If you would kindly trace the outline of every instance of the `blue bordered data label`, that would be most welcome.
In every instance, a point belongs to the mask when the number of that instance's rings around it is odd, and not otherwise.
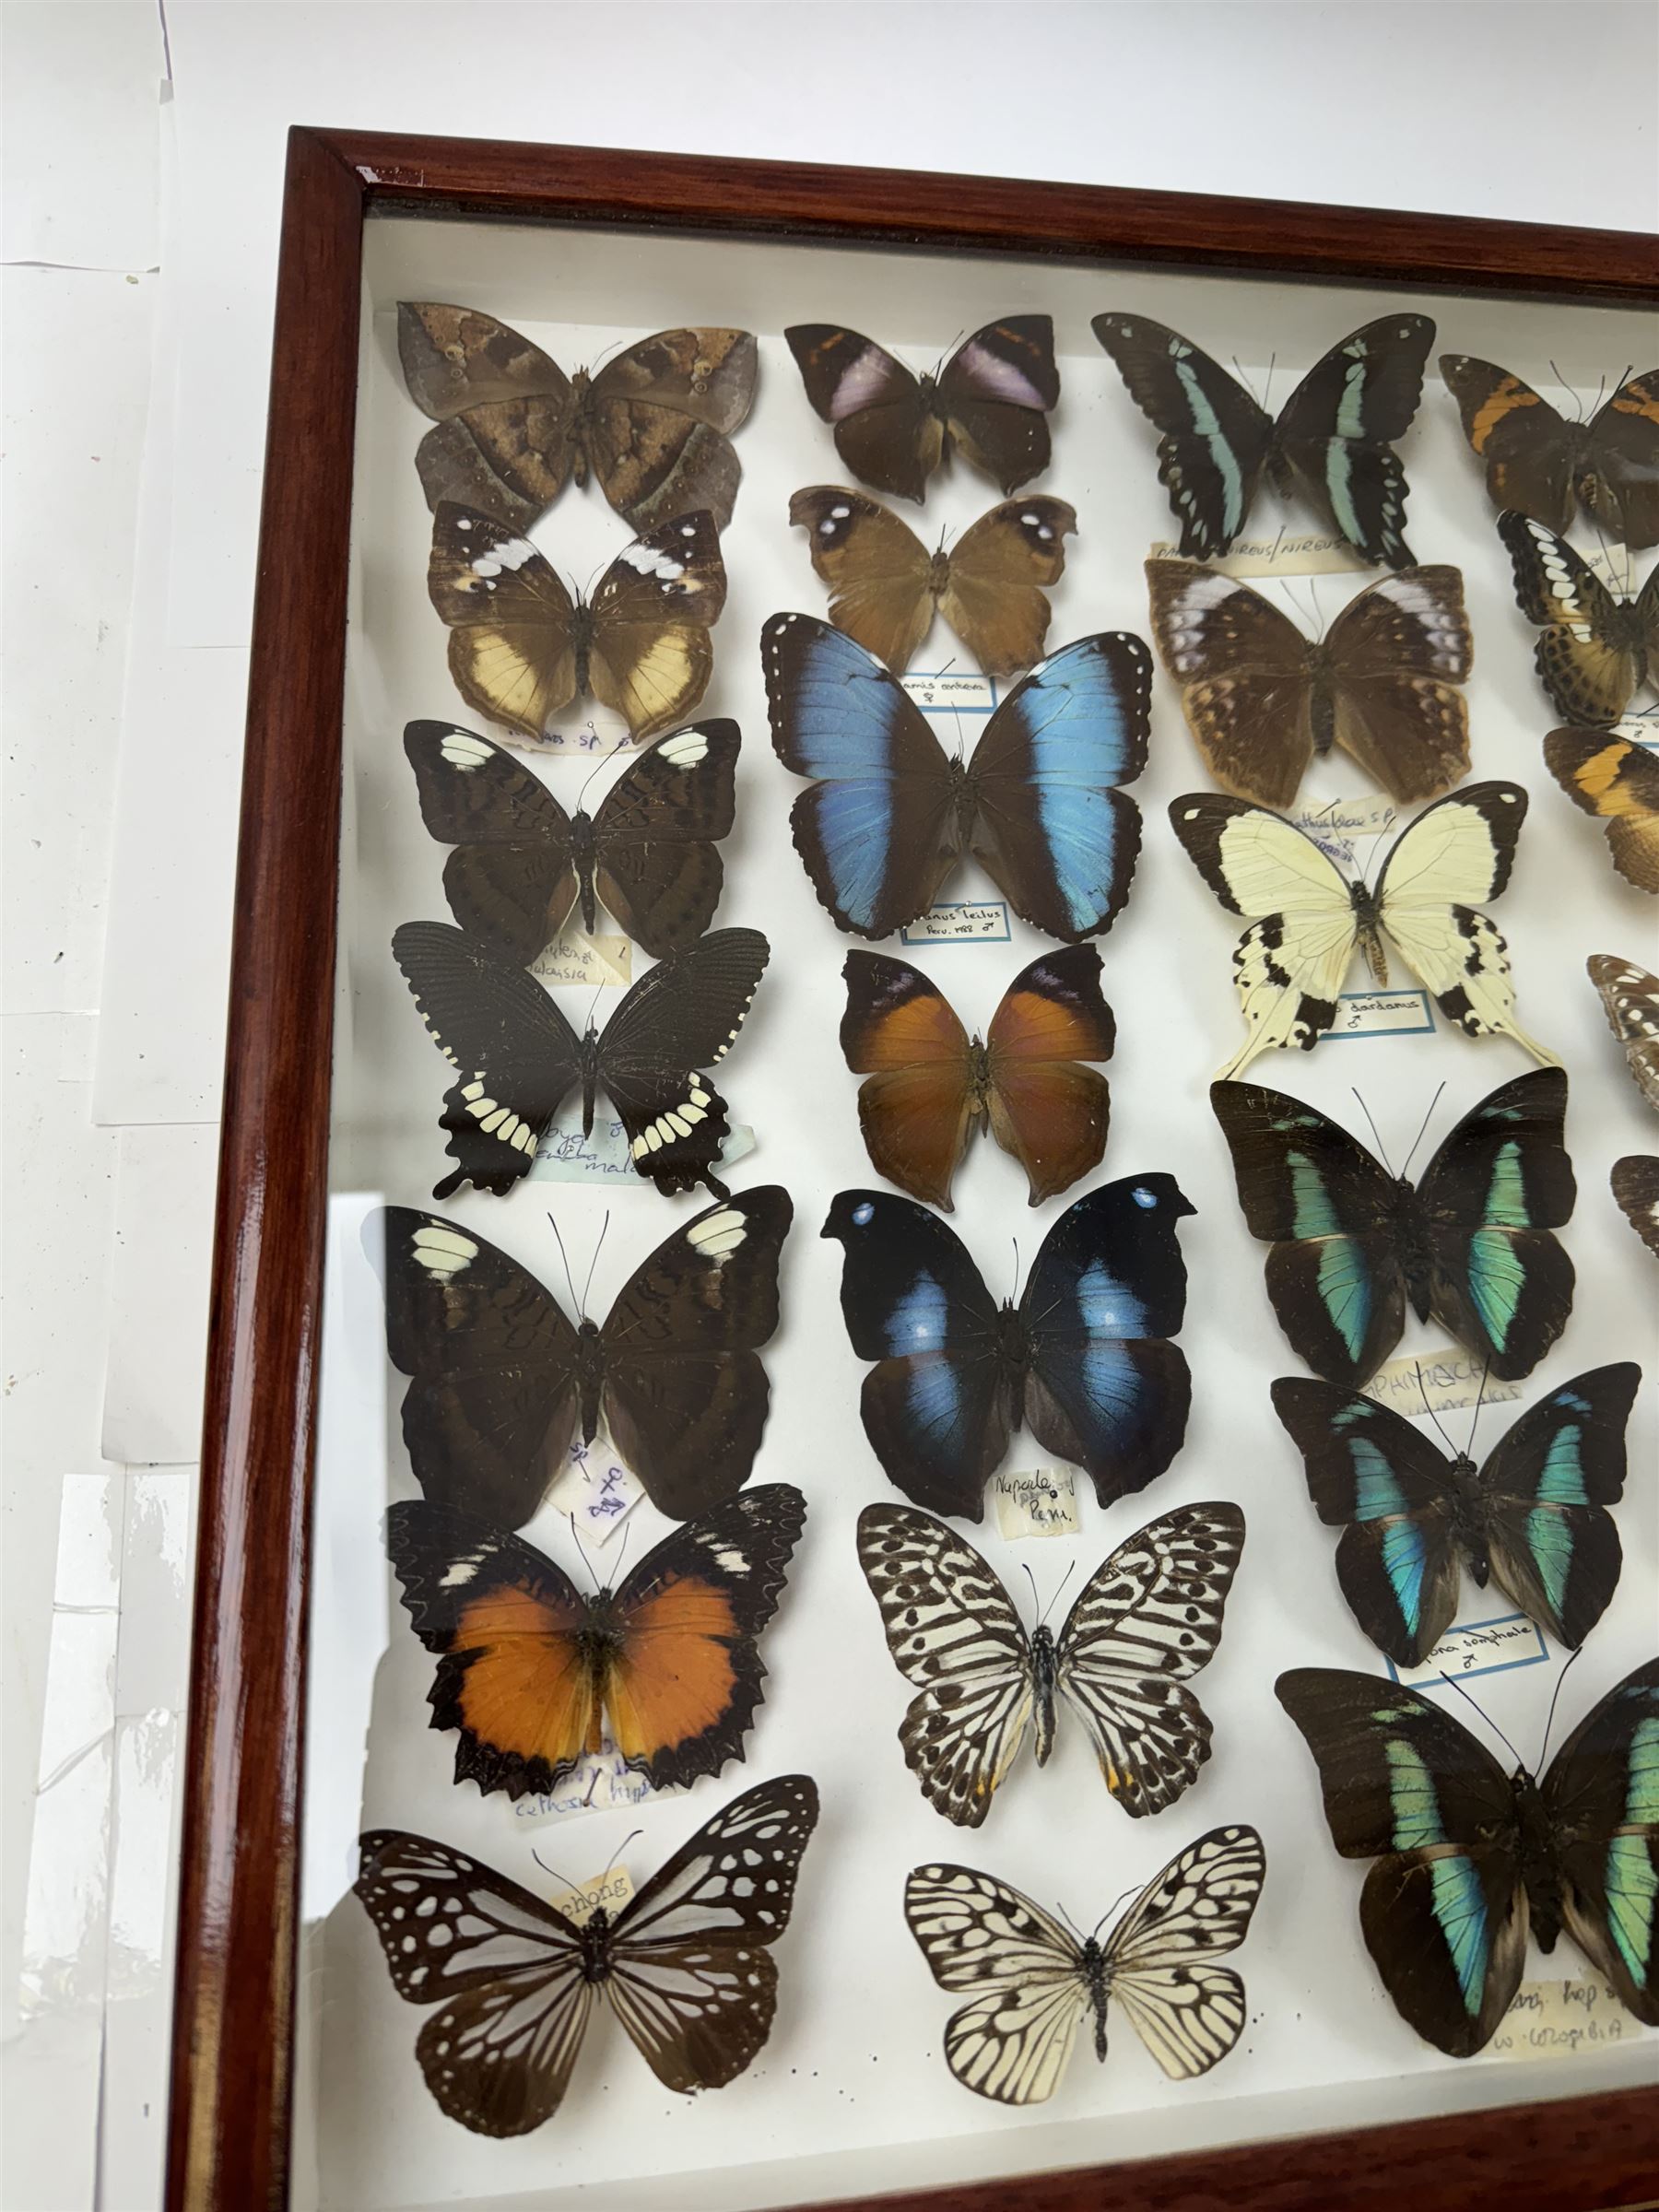
[[[1433,1033],[1435,1028],[1432,1005],[1427,993],[1419,989],[1394,989],[1340,994],[1335,1019],[1320,1041],[1322,1046],[1332,1042],[1385,1036]]]
[[[900,941],[905,947],[975,943],[1008,943],[1011,939],[1008,908],[1002,900],[972,902],[952,902],[936,905],[900,930]]]
[[[920,709],[930,714],[963,713],[988,717],[999,701],[999,692],[994,677],[947,669],[939,672],[910,672],[899,679],[904,691]]]
[[[1549,1655],[1542,1631],[1524,1614],[1515,1613],[1451,1626],[1420,1666],[1400,1668],[1388,1659],[1383,1664],[1393,1680],[1418,1689],[1443,1688],[1442,1676],[1460,1681],[1547,1662]]]

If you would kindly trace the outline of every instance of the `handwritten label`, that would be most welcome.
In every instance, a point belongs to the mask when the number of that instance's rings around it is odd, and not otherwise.
[[[631,944],[626,936],[606,935],[592,936],[567,931],[535,959],[531,971],[545,982],[557,985],[626,986],[631,982]]]
[[[1493,2055],[1520,2059],[1548,2057],[1611,2045],[1643,2035],[1643,2026],[1626,2009],[1614,1987],[1599,1975],[1524,1982],[1487,2047]]]
[[[1589,569],[1618,595],[1630,596],[1635,585],[1635,558],[1630,549],[1621,547],[1616,548],[1604,546],[1583,556]]]
[[[606,1872],[591,1877],[573,1888],[567,1889],[549,1900],[553,1907],[579,1926],[584,1925],[597,1909],[603,1907],[612,1921],[634,1896],[634,1884],[627,1866],[613,1866]]]
[[[1409,1355],[1397,1357],[1384,1364],[1365,1386],[1366,1394],[1407,1418],[1515,1400],[1522,1394],[1519,1383],[1503,1381],[1490,1374],[1474,1356],[1459,1352],[1441,1355]]]
[[[1383,797],[1362,796],[1338,799],[1298,811],[1292,818],[1298,827],[1310,835],[1327,833],[1337,837],[1361,839],[1382,835],[1394,827],[1397,817],[1394,803]]]
[[[992,1478],[999,1535],[1009,1540],[1077,1535],[1080,1528],[1074,1491],[1074,1471],[1068,1467],[1046,1467],[1028,1472],[1000,1472]]]
[[[1608,735],[1648,748],[1659,747],[1659,706],[1628,711]]]
[[[642,1484],[599,1438],[592,1447],[577,1439],[570,1447],[569,1463],[548,1493],[548,1502],[571,1521],[574,1531],[603,1547],[645,1492]]]
[[[595,759],[635,750],[635,740],[626,725],[602,734],[591,721],[569,732],[547,732],[540,740],[527,741],[524,737],[502,734],[500,741],[537,754],[551,752]]]
[[[1272,539],[1236,539],[1227,556],[1210,559],[1206,565],[1225,574],[1239,577],[1360,572],[1367,565],[1346,538],[1335,534],[1283,532]],[[1153,543],[1150,553],[1155,559],[1174,556],[1178,549],[1172,543],[1162,541]]]
[[[936,905],[900,931],[900,942],[906,945],[1011,941],[1007,905],[998,900],[978,903],[959,902]]]
[[[527,1824],[619,1807],[632,1807],[664,1795],[678,1794],[684,1784],[654,1789],[642,1772],[630,1769],[606,1732],[598,1753],[585,1753],[575,1769],[551,1793],[524,1794],[513,1802],[513,1818]]]
[[[1431,1004],[1427,994],[1415,988],[1340,994],[1335,1019],[1320,1042],[1367,1037],[1433,1032],[1435,1027]]]
[[[1541,1630],[1523,1614],[1513,1614],[1449,1628],[1420,1666],[1401,1668],[1385,1659],[1386,1671],[1394,1681],[1417,1688],[1435,1688],[1442,1676],[1457,1679],[1492,1674],[1547,1661],[1548,1653]]]
[[[629,1140],[620,1120],[596,1120],[590,1136],[582,1137],[579,1117],[573,1126],[555,1127],[544,1137],[529,1171],[529,1180],[568,1182],[598,1182],[651,1189],[650,1180],[639,1174],[633,1165]],[[720,1156],[721,1165],[728,1165],[755,1148],[752,1126],[734,1125],[727,1133]]]
[[[997,690],[994,677],[947,671],[935,673],[912,672],[900,679],[903,689],[924,712],[937,713],[959,712],[988,715],[997,704]]]

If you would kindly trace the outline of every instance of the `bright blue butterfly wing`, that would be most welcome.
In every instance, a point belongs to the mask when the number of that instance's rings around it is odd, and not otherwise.
[[[1563,1894],[1565,1922],[1574,1939],[1610,1979],[1631,2011],[1648,2025],[1659,2025],[1659,1660],[1651,1660],[1626,1677],[1585,1717],[1553,1760],[1541,1786]]]
[[[1628,1360],[1582,1373],[1528,1409],[1506,1434],[1479,1472],[1492,1571],[1500,1587],[1558,1641],[1576,1650],[1601,1617],[1617,1588],[1623,1559],[1618,1532],[1606,1508],[1622,1495],[1626,1467],[1625,1429],[1641,1371]]]

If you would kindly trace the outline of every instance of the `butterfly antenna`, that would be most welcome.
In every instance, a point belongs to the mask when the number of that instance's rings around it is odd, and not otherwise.
[[[1421,1371],[1420,1360],[1417,1360],[1414,1365],[1425,1412],[1433,1423],[1450,1453],[1456,1457],[1456,1449],[1429,1399]]]
[[[1452,1677],[1441,1670],[1440,1678],[1449,1687],[1457,1692],[1506,1747],[1516,1763],[1517,1768],[1524,1771],[1524,1763],[1512,1743],[1467,1690]]]
[[[1048,1611],[1058,1599],[1077,1563],[1075,1559],[1069,1563],[1059,1583],[1052,1594],[1047,1605],[1043,1608],[1039,1620],[1040,1628],[1046,1618]],[[1035,1593],[1035,1586],[1033,1582],[1033,1589]]]
[[[549,1210],[547,1218],[556,1240],[566,1276],[572,1306],[580,1321],[582,1312],[582,1307],[574,1289],[573,1280],[566,1251],[559,1227],[553,1214]]]
[[[592,1284],[598,1259],[608,1228],[610,1213],[607,1207],[590,1264],[581,1303],[578,1309],[579,1318],[585,1318],[587,1299]]]
[[[533,1848],[532,1855],[537,1865],[554,1880],[561,1883],[566,1890],[575,1889],[580,1887],[541,1857],[540,1853]]]
[[[1041,1602],[1033,1572],[1028,1562],[1021,1561],[1022,1570],[1026,1572],[1032,1593],[1033,1612],[1039,1616],[1039,1621],[1041,1625]]]
[[[1354,1087],[1353,1093],[1371,1128],[1377,1152],[1387,1172],[1392,1176],[1393,1172],[1376,1124],[1361,1094]]]
[[[1484,1393],[1490,1368],[1489,1357],[1484,1364],[1476,1404],[1472,1417],[1468,1442],[1467,1454],[1472,1460],[1476,1431],[1484,1397]]]
[[[622,1570],[626,1562],[627,1553],[632,1532],[630,1527],[624,1530],[622,1543],[618,1558],[615,1580],[620,1582]]]
[[[1067,1928],[1074,1936],[1080,1945],[1087,1940],[1063,1904],[1056,1902],[1055,1911]]]
[[[1270,353],[1269,362],[1265,381],[1262,403],[1264,412],[1269,412],[1268,402],[1272,382],[1277,361],[1277,349]]]
[[[1310,596],[1312,605],[1315,627],[1315,642],[1323,640],[1326,626],[1318,597],[1318,577],[1312,577],[1309,583]]]
[[[1538,1771],[1540,1774],[1544,1771],[1549,1739],[1558,1701],[1568,1674],[1583,1649],[1583,1645],[1574,1650],[1563,1666],[1557,1682],[1548,1711],[1539,1753]]]
[[[595,759],[594,765],[579,788],[577,795],[577,810],[582,812],[587,792],[595,777],[599,774],[606,764],[606,757],[602,755]]]
[[[573,1540],[585,1570],[594,1583],[596,1595],[603,1587],[583,1546],[572,1513],[571,1518],[571,1533]]]
[[[1120,1894],[1100,1917],[1094,1924],[1091,1936],[1098,1936],[1100,1927],[1116,1914],[1125,1900],[1136,1894],[1140,1885],[1132,1885]]]
[[[644,1832],[642,1828],[637,1828],[627,1835],[613,1852],[606,1863],[601,1877],[602,1881],[606,1877],[630,1843],[639,1836]]]
[[[1230,356],[1232,364],[1240,382],[1250,394],[1253,400],[1265,411],[1265,400],[1258,398],[1253,382],[1242,367],[1236,354]]]
[[[1417,1135],[1402,1166],[1400,1180],[1404,1180],[1408,1171],[1411,1159],[1426,1131],[1445,1086],[1443,1080],[1435,1092]]]
[[[1020,1263],[1018,1241],[1018,1238],[1014,1236],[1011,1240],[1013,1250],[1013,1280],[1011,1288],[1011,1296],[1017,1294],[1020,1277]]]
[[[948,347],[936,359],[934,375],[936,382],[946,364],[955,354],[966,335],[965,327],[959,330]]]

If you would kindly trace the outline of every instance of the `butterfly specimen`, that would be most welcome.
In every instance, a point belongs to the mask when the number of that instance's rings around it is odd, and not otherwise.
[[[970,855],[985,868],[1019,916],[1048,935],[1073,942],[1105,932],[1126,900],[1141,838],[1139,808],[1114,785],[1135,780],[1147,764],[1151,658],[1141,641],[1126,633],[1100,633],[1073,642],[1037,665],[995,708],[971,759],[948,756],[919,709],[887,669],[839,629],[805,615],[781,614],[764,625],[762,646],[773,746],[785,767],[814,781],[792,806],[793,837],[819,899],[841,930],[871,939],[884,938],[924,913],[959,862]]]
[[[569,477],[582,487],[592,472],[611,505],[637,531],[648,531],[693,510],[708,510],[718,531],[729,523],[742,469],[728,439],[750,410],[756,384],[758,351],[753,335],[733,329],[683,328],[660,332],[622,350],[594,376],[581,369],[569,378],[540,348],[488,314],[447,304],[399,302],[399,351],[409,394],[437,426],[422,441],[416,460],[429,507],[458,500],[513,530],[525,530],[558,495]]]
[[[1516,1025],[1506,941],[1477,904],[1500,896],[1509,879],[1528,797],[1517,783],[1475,783],[1425,809],[1393,842],[1373,886],[1347,879],[1316,842],[1290,820],[1239,798],[1209,794],[1186,794],[1170,804],[1170,820],[1184,849],[1224,909],[1251,922],[1234,951],[1235,990],[1248,1027],[1245,1042],[1218,1074],[1221,1080],[1239,1075],[1266,1048],[1291,1046],[1310,1051],[1335,1020],[1343,982],[1358,952],[1380,989],[1388,983],[1387,947],[1393,945],[1454,1026],[1470,1037],[1507,1034],[1545,1065],[1557,1059]]]
[[[813,567],[830,590],[830,620],[900,676],[927,637],[936,609],[986,673],[1003,677],[1031,666],[1041,658],[1052,612],[1043,589],[1056,582],[1065,567],[1064,536],[1076,531],[1076,511],[1063,500],[1042,497],[1006,501],[975,521],[951,549],[929,550],[904,522],[879,503],[848,488],[822,485],[796,492],[790,502],[789,522],[807,530]]]
[[[1110,1099],[1107,1079],[1082,1063],[1110,1059],[1114,1047],[1115,1023],[1100,990],[1100,958],[1094,947],[1077,945],[1041,956],[1015,977],[994,1014],[984,1041],[970,1036],[939,989],[906,961],[853,949],[842,968],[848,994],[840,1039],[849,1069],[866,1077],[858,1093],[861,1128],[873,1167],[913,1196],[950,1211],[952,1177],[977,1133],[987,1128],[1025,1170],[1032,1206],[1067,1188],[1100,1162],[1107,1137]]]
[[[1659,755],[1618,736],[1565,727],[1548,732],[1544,742],[1545,760],[1560,787],[1582,811],[1606,820],[1606,842],[1616,868],[1635,888],[1659,894]]]
[[[434,1730],[459,1730],[453,1779],[517,1797],[551,1793],[585,1755],[602,1749],[603,1722],[621,1759],[657,1788],[688,1783],[738,1758],[764,1690],[757,1641],[774,1613],[806,1512],[803,1494],[786,1484],[747,1488],[708,1515],[677,1529],[641,1560],[619,1588],[585,1597],[559,1567],[523,1539],[460,1508],[429,1501],[395,1501],[387,1512],[387,1546],[416,1633],[439,1660],[429,1698]]]
[[[1577,1188],[1562,1135],[1569,1087],[1564,1071],[1533,1070],[1491,1091],[1456,1124],[1438,1148],[1417,1185],[1391,1171],[1324,1112],[1283,1094],[1250,1084],[1217,1082],[1210,1100],[1231,1153],[1240,1203],[1251,1233],[1269,1244],[1265,1286],[1282,1328],[1299,1357],[1326,1381],[1354,1387],[1367,1382],[1399,1342],[1407,1303],[1420,1323],[1431,1318],[1505,1381],[1528,1374],[1566,1326],[1575,1281],[1573,1264],[1553,1232],[1571,1216]]]
[[[724,2086],[746,2070],[771,2033],[778,1978],[769,1947],[788,1927],[801,1858],[818,1820],[818,1793],[810,1777],[794,1773],[758,1785],[718,1812],[614,1915],[602,1905],[580,1924],[504,1876],[448,1845],[396,1829],[366,1832],[355,1889],[374,1924],[396,1993],[411,2003],[444,2006],[421,2026],[415,2051],[429,2091],[446,2115],[480,2135],[524,2135],[553,2116],[564,2096],[600,1991],[663,2086],[684,2093]]]
[[[1169,1466],[1184,1439],[1192,1383],[1184,1354],[1170,1341],[1183,1321],[1186,1276],[1174,1225],[1194,1210],[1168,1173],[1152,1173],[1102,1185],[1067,1208],[1040,1246],[1018,1305],[995,1303],[969,1252],[947,1223],[910,1200],[866,1190],[838,1194],[821,1234],[844,1245],[841,1307],[854,1354],[876,1363],[864,1382],[860,1408],[866,1435],[889,1480],[918,1505],[979,1523],[984,1486],[1023,1420],[1042,1445],[1089,1472],[1100,1505],[1144,1488]]]
[[[1637,549],[1659,542],[1659,370],[1627,380],[1588,421],[1566,419],[1520,379],[1493,364],[1464,355],[1441,355],[1439,369],[1461,412],[1465,437],[1486,466],[1487,488],[1496,507],[1512,510],[1563,535],[1571,526],[1576,501],[1606,535]]]
[[[1659,1112],[1659,979],[1634,964],[1599,954],[1587,960],[1587,973],[1602,998],[1609,1025],[1624,1053],[1632,1077],[1651,1106]]]
[[[840,457],[862,484],[920,502],[924,500],[928,477],[956,450],[1000,486],[1006,499],[1047,467],[1052,453],[1047,414],[1057,403],[1060,392],[1050,315],[1010,316],[969,336],[935,374],[918,377],[885,349],[856,332],[829,324],[794,324],[783,334],[801,372],[808,402],[831,427]]]
[[[1147,561],[1153,632],[1165,668],[1181,688],[1183,713],[1214,778],[1228,791],[1273,807],[1289,806],[1311,760],[1340,747],[1399,802],[1413,803],[1437,796],[1460,780],[1469,766],[1467,706],[1460,688],[1469,675],[1474,652],[1458,570],[1446,566],[1406,568],[1367,587],[1341,610],[1322,640],[1311,641],[1284,613],[1244,583],[1208,568],[1175,559]]]
[[[1488,2042],[1514,1996],[1525,1964],[1529,1931],[1549,1953],[1563,1925],[1639,2019],[1659,2026],[1654,1936],[1659,1888],[1659,1660],[1631,1672],[1582,1721],[1540,1779],[1518,1763],[1512,1777],[1461,1723],[1417,1691],[1343,1670],[1299,1669],[1279,1676],[1276,1693],[1317,1761],[1332,1839],[1343,1857],[1376,1859],[1365,1880],[1360,1907],[1361,1932],[1396,2010],[1425,2040],[1453,2057],[1470,2056]]]
[[[900,1505],[868,1505],[858,1517],[858,1551],[896,1665],[916,1690],[899,1732],[907,1762],[933,1807],[959,1827],[979,1827],[1031,1725],[1040,1767],[1053,1749],[1058,1698],[1072,1708],[1087,1730],[1109,1791],[1133,1817],[1161,1812],[1185,1792],[1209,1756],[1211,1723],[1183,1680],[1207,1665],[1220,1639],[1224,1608],[1244,1540],[1244,1516],[1235,1505],[1218,1501],[1184,1507],[1140,1529],[1110,1555],[1085,1584],[1058,1636],[1041,1622],[1029,1637],[1003,1583],[974,1547],[931,1515]]]
[[[1653,1253],[1659,1257],[1659,1157],[1649,1155],[1629,1155],[1616,1161],[1610,1173],[1610,1185],[1615,1200],[1637,1234]]]
[[[971,1994],[945,2029],[946,2063],[964,2086],[1001,2103],[1030,2104],[1051,2097],[1065,2070],[1079,2023],[1091,2023],[1096,2059],[1106,2059],[1108,2004],[1117,1998],[1150,2053],[1171,2078],[1189,2078],[1206,2072],[1233,2048],[1246,2021],[1244,1983],[1232,1970],[1210,1963],[1243,1941],[1266,1874],[1263,1844],[1253,1828],[1213,1829],[1171,1860],[1125,1911],[1106,1938],[1080,1937],[1019,1891],[986,1874],[950,1864],[916,1866],[905,1882],[905,1917],[936,1982],[947,1991]]]
[[[1516,598],[1524,617],[1540,629],[1534,655],[1539,680],[1559,716],[1577,728],[1607,728],[1620,719],[1633,696],[1659,676],[1659,566],[1633,597],[1617,597],[1567,541],[1526,516],[1507,512],[1499,518],[1498,530],[1512,561]]]
[[[415,1208],[391,1207],[370,1218],[364,1243],[384,1283],[388,1356],[409,1380],[401,1422],[415,1477],[429,1501],[510,1530],[531,1521],[578,1437],[590,1443],[601,1422],[657,1511],[677,1520],[712,1512],[735,1496],[748,1477],[767,1419],[770,1386],[758,1353],[778,1326],[778,1260],[794,1212],[784,1190],[766,1185],[700,1213],[667,1238],[630,1277],[602,1324],[584,1314],[573,1324],[541,1284],[513,1259],[468,1229]]]
[[[1093,332],[1118,368],[1135,404],[1160,432],[1159,474],[1182,528],[1180,552],[1202,559],[1225,554],[1244,525],[1264,478],[1279,498],[1305,500],[1371,564],[1404,570],[1413,562],[1401,531],[1408,487],[1392,443],[1407,430],[1417,411],[1435,324],[1421,314],[1394,313],[1364,325],[1325,354],[1295,389],[1275,420],[1220,365],[1182,336],[1147,318],[1109,312],[1092,318]]]
[[[1274,1409],[1304,1459],[1310,1496],[1324,1523],[1343,1527],[1335,1562],[1344,1596],[1364,1632],[1398,1666],[1420,1666],[1454,1619],[1462,1563],[1481,1589],[1493,1579],[1518,1607],[1559,1642],[1576,1650],[1606,1608],[1618,1583],[1623,1554],[1608,1507],[1622,1496],[1626,1467],[1625,1428],[1641,1371],[1628,1361],[1582,1373],[1526,1410],[1480,1466],[1464,1451],[1450,1459],[1399,1415],[1371,1399],[1326,1382],[1285,1378],[1272,1384]]]
[[[712,720],[663,735],[630,761],[594,815],[567,813],[547,787],[512,755],[487,738],[441,722],[416,721],[405,726],[404,747],[416,774],[424,821],[434,839],[455,847],[444,867],[444,888],[452,912],[464,931],[502,957],[528,966],[558,935],[574,906],[591,936],[602,902],[631,937],[655,957],[691,947],[708,926],[719,900],[724,872],[716,844],[733,827],[739,728],[730,720]]]
[[[631,986],[601,1032],[591,1027],[579,1038],[536,977],[463,931],[443,924],[415,921],[395,930],[392,948],[427,1028],[459,1077],[446,1093],[439,1125],[449,1133],[446,1152],[459,1163],[432,1191],[442,1201],[465,1183],[502,1196],[531,1170],[537,1146],[567,1095],[582,1086],[583,1137],[591,1133],[597,1092],[608,1094],[627,1133],[635,1171],[666,1194],[705,1184],[717,1197],[726,1194],[712,1171],[729,1130],[724,1100],[700,1071],[716,1065],[735,1041],[771,954],[766,937],[752,929],[716,930],[684,951],[670,953]]]
[[[552,719],[579,696],[591,696],[623,717],[636,739],[669,731],[695,711],[713,669],[710,630],[724,607],[727,582],[712,517],[704,510],[660,525],[625,547],[605,572],[588,603],[576,598],[530,542],[473,509],[445,500],[437,508],[428,576],[431,604],[451,630],[448,663],[458,690],[474,710],[538,745],[548,735]]]

